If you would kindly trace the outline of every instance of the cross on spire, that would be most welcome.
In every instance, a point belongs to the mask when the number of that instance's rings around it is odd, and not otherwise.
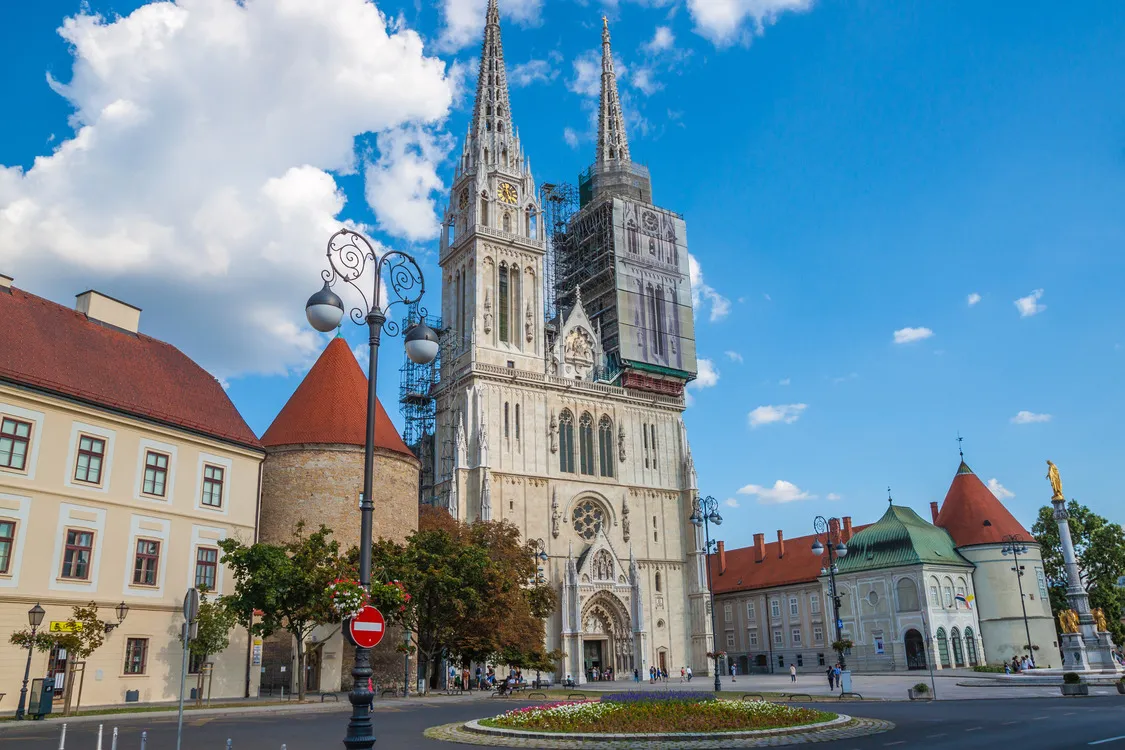
[[[957,437],[959,455],[963,463],[964,458],[962,443],[963,439],[958,430]]]
[[[624,119],[622,113],[614,68],[608,24],[608,19],[603,15],[601,89],[596,164],[603,164],[613,161],[630,161],[629,147]]]

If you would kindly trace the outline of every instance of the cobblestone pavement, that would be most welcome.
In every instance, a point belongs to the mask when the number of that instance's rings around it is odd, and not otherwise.
[[[892,722],[875,719],[853,718],[846,724],[825,729],[779,733],[743,739],[721,738],[704,740],[602,739],[591,740],[526,738],[510,736],[485,735],[467,730],[462,722],[430,728],[424,733],[427,738],[463,744],[527,748],[538,748],[542,750],[603,750],[607,748],[630,748],[642,746],[647,750],[731,750],[828,742],[861,737],[889,731],[895,727]]]

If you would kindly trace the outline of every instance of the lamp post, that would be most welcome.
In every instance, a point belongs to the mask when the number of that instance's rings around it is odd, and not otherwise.
[[[16,720],[22,720],[25,715],[27,687],[36,633],[45,616],[45,611],[38,603],[28,611],[28,619],[31,630],[31,637],[28,644],[28,653],[20,696],[15,716]]]
[[[540,586],[546,584],[546,577],[544,573],[544,566],[549,558],[546,552],[544,542],[540,537],[528,543],[530,554],[536,566],[536,573],[532,583],[535,586]],[[541,669],[537,665],[536,674],[535,689],[540,689],[541,683]]]
[[[1004,547],[1001,551],[1005,555],[1012,555],[1014,563],[1012,570],[1016,572],[1018,587],[1021,599],[1021,605],[1027,640],[1026,647],[1029,653],[1029,658],[1034,664],[1034,656],[1027,614],[1025,597],[1022,586],[1023,569],[1019,562],[1019,555],[1028,553],[1028,548],[1019,534],[1003,536]]]
[[[123,601],[114,608],[117,619],[117,623],[103,622],[104,630],[107,635],[123,623],[129,613],[130,609],[126,603]]]
[[[410,305],[420,300],[424,292],[424,279],[420,268],[413,257],[401,251],[391,250],[377,258],[371,243],[362,234],[343,228],[330,237],[327,247],[328,268],[321,273],[325,285],[307,301],[306,310],[308,321],[318,331],[329,332],[338,328],[344,315],[344,301],[330,288],[338,281],[344,281],[359,294],[363,306],[351,309],[350,316],[356,325],[366,324],[369,332],[369,360],[363,491],[360,507],[361,518],[360,541],[360,585],[369,589],[371,576],[373,501],[373,472],[378,354],[381,332],[395,337],[401,326],[386,317],[386,310],[395,303]],[[371,749],[375,742],[370,713],[371,697],[366,684],[372,673],[369,649],[357,647],[352,673],[354,685],[348,697],[353,707],[343,745],[350,750]],[[407,329],[404,340],[407,355],[414,363],[427,364],[433,361],[439,351],[437,335],[422,322]],[[366,293],[359,283],[369,263],[375,267],[370,294]],[[384,268],[389,269],[386,290],[392,298],[384,305],[382,300]]]
[[[716,628],[714,598],[710,561],[710,557],[714,543],[709,536],[709,525],[713,524],[717,526],[721,525],[723,519],[718,510],[718,504],[715,498],[711,496],[701,498],[697,495],[693,502],[693,511],[689,519],[694,526],[704,528],[707,579],[713,640],[714,676],[714,691],[721,692],[721,681],[719,672],[718,639]]]
[[[834,617],[834,628],[837,642],[842,641],[840,612],[841,600],[837,590],[835,576],[837,571],[836,560],[846,555],[848,551],[846,546],[842,540],[833,546],[828,519],[818,515],[814,520],[815,539],[812,548],[812,553],[818,557],[823,555],[827,546],[829,558],[827,569],[821,571],[828,573],[830,580],[830,593],[832,597]],[[837,649],[841,671],[847,669],[843,649]],[[820,543],[822,534],[825,538],[825,544]]]

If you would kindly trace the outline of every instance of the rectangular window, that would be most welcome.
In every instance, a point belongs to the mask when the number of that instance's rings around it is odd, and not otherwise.
[[[943,587],[944,603],[945,608],[952,608],[954,603],[953,596],[952,588],[948,586]]]
[[[930,600],[929,605],[937,607],[940,603],[940,601],[937,586],[930,586]]]
[[[160,542],[152,540],[139,539],[136,545],[133,585],[153,586],[157,585],[160,547]]]
[[[784,660],[784,656],[782,655],[778,655],[778,666],[782,669],[785,665]]]
[[[814,593],[810,595],[810,614],[820,614],[820,600],[819,595]]]
[[[222,507],[224,479],[225,470],[221,467],[208,464],[204,466],[204,475],[202,497],[202,504],[208,506],[218,508]]]
[[[733,649],[735,645],[735,636],[733,632],[727,632],[726,637],[726,644],[728,649]]]
[[[799,601],[797,597],[790,597],[789,602],[790,614],[793,616],[799,616]]]
[[[791,642],[793,646],[800,646],[802,642],[802,636],[800,628],[793,628],[791,631],[791,636],[792,640]]]
[[[748,633],[748,639],[749,645],[754,647],[758,646],[758,635],[756,630],[749,630]]]
[[[1036,568],[1035,570],[1037,582],[1042,599],[1047,600],[1048,598],[1048,592],[1047,585],[1043,569],[1041,568]]]
[[[515,408],[515,438],[518,442],[520,439],[521,423],[520,414],[520,405],[516,403]]]
[[[105,449],[105,440],[88,436],[82,435],[79,438],[79,445],[74,477],[75,481],[93,484],[101,484],[102,472]]]
[[[754,622],[756,619],[755,607],[753,602],[748,602],[746,605],[746,614],[748,622]]]
[[[143,487],[143,493],[149,495],[160,497],[165,497],[166,491],[166,484],[169,455],[152,451],[146,451]]]
[[[818,666],[825,666],[826,664],[825,660],[825,656],[822,652],[817,654]]]
[[[797,666],[799,667],[803,667],[803,654],[798,654],[797,657]]]
[[[30,441],[31,423],[9,418],[3,418],[0,422],[0,467],[21,471],[25,470],[27,455]]]
[[[776,619],[780,617],[780,601],[774,598],[771,602],[771,616]]]
[[[728,603],[724,605],[724,622],[731,622],[733,618],[732,605]]]
[[[15,537],[16,525],[14,521],[0,521],[0,575],[7,574],[10,572]]]
[[[146,638],[127,638],[124,672],[127,675],[143,675],[146,671],[148,645],[150,641]]]
[[[216,580],[218,557],[218,548],[200,547],[197,550],[195,580],[195,587],[201,590],[210,591],[216,591]]]
[[[965,598],[965,591],[964,587],[958,586],[956,590],[957,597]],[[962,607],[962,601],[959,599],[955,599],[956,608],[959,609]]]
[[[199,674],[202,670],[203,665],[206,661],[207,655],[191,652],[189,655],[189,659],[188,674]]]
[[[63,564],[60,576],[66,578],[84,580],[88,579],[94,536],[93,532],[78,530],[67,530]]]
[[[782,646],[784,644],[782,631],[779,629],[773,631],[774,645],[778,646]]]
[[[813,629],[814,642],[819,643],[823,643],[823,626],[816,625]]]

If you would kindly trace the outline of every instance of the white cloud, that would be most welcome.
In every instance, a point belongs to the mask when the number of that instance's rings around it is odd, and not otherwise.
[[[723,319],[729,314],[731,307],[730,300],[705,283],[701,267],[694,255],[689,253],[689,272],[693,306],[697,311],[707,303],[711,304],[710,321],[715,322]]]
[[[601,55],[599,50],[588,50],[574,59],[572,63],[574,77],[567,82],[567,88],[574,93],[587,97],[595,98],[600,96],[601,84]],[[621,72],[616,69],[617,77],[621,79]]]
[[[437,138],[422,128],[410,127],[381,133],[377,139],[380,155],[378,161],[367,164],[365,194],[368,203],[375,213],[380,230],[414,241],[420,241],[433,238],[439,230],[434,193],[444,187],[435,166],[445,158],[452,144],[450,138]]]
[[[303,320],[304,299],[319,286],[325,241],[340,225],[345,199],[332,173],[353,173],[364,166],[356,156],[356,136],[379,132],[372,176],[396,175],[405,182],[405,196],[389,204],[377,188],[372,196],[378,224],[409,239],[434,230],[430,190],[438,188],[433,162],[437,140],[424,126],[439,123],[449,111],[454,89],[441,60],[424,57],[422,40],[414,31],[389,26],[375,5],[363,0],[295,0],[241,3],[234,0],[194,0],[181,3],[153,3],[111,20],[82,12],[64,21],[60,31],[74,58],[70,82],[51,84],[70,103],[75,133],[27,169],[0,167],[0,265],[28,290],[58,300],[92,286],[144,308],[142,330],[173,342],[220,378],[247,372],[282,372],[314,355],[324,343]]]
[[[720,379],[720,373],[714,366],[714,362],[710,359],[700,357],[697,361],[697,374],[696,379],[690,382],[687,387],[692,388],[697,390],[707,388],[714,387]]]
[[[643,45],[643,49],[650,54],[657,54],[673,50],[675,46],[675,37],[670,27],[666,26],[658,26],[655,30],[653,38],[648,42]]]
[[[990,490],[997,498],[1001,500],[1014,497],[1016,494],[1005,488],[995,477],[988,480],[987,486]]]
[[[814,0],[687,0],[687,6],[695,23],[696,31],[719,46],[723,46],[738,42],[746,44],[755,36],[761,36],[767,26],[775,23],[779,15],[785,12],[806,12],[814,5]]]
[[[807,408],[807,404],[800,403],[796,404],[774,405],[765,405],[757,407],[748,413],[748,419],[750,427],[755,428],[759,426],[778,422],[788,424],[796,422]]]
[[[1052,415],[1044,413],[1035,413],[1025,410],[1021,410],[1015,416],[1010,419],[1011,423],[1016,424],[1022,424],[1043,423],[1048,422],[1052,419]]]
[[[1026,296],[1015,300],[1014,303],[1018,310],[1021,317],[1028,317],[1033,316],[1045,310],[1047,305],[1038,303],[1044,293],[1044,289],[1036,289]]]
[[[792,383],[790,378],[785,378],[778,381],[778,385],[781,386],[788,386]]]
[[[742,355],[738,352],[730,350],[724,352],[725,356],[732,361],[739,363],[743,363],[744,359]]]
[[[630,78],[631,85],[646,96],[650,96],[663,88],[663,84],[654,79],[655,73],[654,68],[647,66],[637,66],[632,71]]]
[[[569,127],[565,127],[563,133],[564,141],[573,149],[578,147],[579,143],[579,136],[573,128]]]
[[[724,502],[725,506],[732,508],[736,508],[740,507],[739,501],[735,498],[727,498]]]
[[[449,53],[456,52],[467,46],[479,43],[484,29],[487,0],[441,0],[441,11],[444,21],[437,43],[441,51]],[[516,2],[502,3],[501,12],[502,23],[510,20],[524,27],[539,25],[543,0],[520,0]]]
[[[907,327],[894,331],[893,338],[895,344],[902,344],[914,342],[926,339],[935,335],[931,329],[923,327]]]
[[[736,492],[739,494],[757,496],[759,504],[783,504],[802,500],[815,499],[816,496],[800,489],[791,482],[778,479],[771,488],[752,484],[745,485]]]
[[[967,303],[970,307],[974,306],[981,301],[982,298],[980,294],[975,292],[969,294],[967,298]]]
[[[549,83],[557,78],[559,71],[553,67],[550,61],[543,59],[533,59],[526,62],[513,66],[508,73],[508,82],[515,87],[525,87],[537,82]]]
[[[838,501],[842,499],[842,496],[833,492],[826,495],[826,500],[831,501]]]

